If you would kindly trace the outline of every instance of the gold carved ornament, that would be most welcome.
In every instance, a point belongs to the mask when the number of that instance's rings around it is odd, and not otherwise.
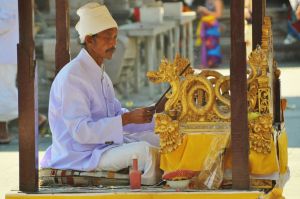
[[[147,73],[148,79],[155,83],[159,83],[166,82],[170,83],[171,91],[166,96],[168,100],[165,105],[164,113],[160,114],[156,114],[155,118],[156,126],[154,131],[160,135],[161,152],[170,152],[176,149],[182,142],[182,135],[179,131],[179,124],[188,122],[211,121],[229,121],[230,115],[230,102],[229,93],[227,97],[225,97],[224,93],[229,92],[229,77],[225,77],[216,71],[202,71],[200,74],[196,75],[190,66],[182,76],[179,75],[189,62],[187,59],[184,59],[177,55],[173,63],[168,62],[166,59],[162,60],[158,71],[151,71]]]
[[[272,116],[270,114],[266,114],[264,115],[260,115],[254,119],[250,119],[248,123],[249,133],[249,141],[250,149],[258,153],[260,153],[267,154],[271,152],[271,147],[273,136]]]
[[[155,131],[160,137],[160,141],[161,153],[168,153],[174,151],[177,147],[181,145],[183,141],[183,134],[180,133],[179,128],[179,124],[177,120],[172,120],[172,118],[165,114],[159,113],[160,114],[155,114]]]
[[[182,140],[182,136],[179,132],[179,126],[183,126],[182,124],[189,122],[230,122],[230,81],[229,76],[224,76],[216,71],[206,70],[202,70],[199,74],[195,74],[192,68],[188,66],[188,70],[180,76],[182,70],[189,64],[188,60],[176,55],[173,64],[165,59],[162,60],[158,71],[148,71],[147,76],[151,82],[158,83],[168,82],[171,86],[171,90],[166,96],[168,100],[165,105],[164,113],[156,115],[156,133],[160,134],[161,140],[161,151],[170,152],[178,147]],[[257,112],[260,114],[270,114],[271,89],[269,84],[269,69],[267,57],[270,50],[263,45],[264,49],[258,46],[249,56],[249,65],[247,82],[248,86],[248,112]],[[252,148],[257,151],[265,152],[269,145],[271,137],[264,134],[259,135],[250,120],[250,137]],[[270,35],[270,31],[267,28],[263,33],[265,39]],[[273,74],[278,76],[280,72],[276,67]],[[162,133],[166,126],[170,126],[166,134]],[[276,66],[276,62],[272,62],[272,68]],[[267,121],[260,118],[259,122]],[[272,132],[271,128],[259,128],[262,129],[268,129]],[[259,149],[264,145],[266,149]],[[160,124],[164,124],[165,126],[159,127]],[[273,41],[269,39],[268,44]],[[256,141],[263,138],[261,142]],[[264,141],[265,145],[262,144]]]

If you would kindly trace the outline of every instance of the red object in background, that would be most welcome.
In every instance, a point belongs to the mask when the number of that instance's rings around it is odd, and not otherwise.
[[[133,189],[140,189],[141,187],[141,173],[138,169],[138,162],[137,157],[133,157],[133,167],[129,174],[130,180],[130,188]]]
[[[140,8],[139,7],[135,7],[133,11],[133,19],[135,22],[139,22],[140,20]]]
[[[291,7],[290,7],[288,11],[288,19],[291,23],[291,25],[299,34],[300,32],[300,20],[297,20],[295,16],[293,18],[292,16],[294,11],[293,11]]]
[[[188,6],[186,5],[183,5],[182,10],[182,12],[188,12],[193,10]]]

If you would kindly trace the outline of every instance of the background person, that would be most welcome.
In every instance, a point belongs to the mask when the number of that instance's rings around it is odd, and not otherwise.
[[[197,12],[199,16],[199,21],[196,32],[197,37],[195,45],[197,46],[201,46],[201,65],[205,67],[215,67],[221,64],[222,57],[221,53],[220,40],[220,28],[218,20],[222,15],[223,9],[223,0],[205,0],[205,6],[197,6]]]
[[[0,3],[0,69],[0,144],[8,144],[11,140],[10,135],[8,129],[8,122],[18,117],[18,91],[16,86],[17,64],[17,46],[19,39],[18,0],[1,0]],[[47,120],[46,116],[39,114],[39,127],[43,126]]]
[[[247,59],[248,61],[248,57],[252,51],[252,0],[245,0],[244,6],[244,10],[245,26],[245,33],[246,51]]]
[[[283,43],[286,45],[292,44],[298,41],[300,41],[300,7],[299,9],[300,2],[297,0],[290,0],[290,4],[288,14],[288,28],[287,35]]]
[[[17,65],[17,45],[19,36],[18,27],[18,0],[1,0],[0,3],[0,68],[0,144],[6,144],[10,142],[10,136],[8,131],[7,122],[14,119],[18,118],[18,93],[16,85]]]

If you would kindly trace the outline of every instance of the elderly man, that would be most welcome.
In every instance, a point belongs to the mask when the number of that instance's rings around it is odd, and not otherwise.
[[[105,72],[103,63],[104,59],[111,59],[116,46],[118,28],[117,24],[110,14],[106,7],[97,3],[89,3],[78,9],[77,13],[80,19],[76,27],[80,37],[80,40],[84,47],[76,58],[75,58],[60,71],[53,82],[50,93],[49,112],[49,122],[53,137],[52,145],[47,150],[44,157],[41,162],[41,168],[71,169],[84,171],[103,170],[117,171],[132,166],[132,156],[137,154],[139,163],[139,169],[143,171],[142,178],[142,184],[155,184],[157,180],[156,176],[158,168],[157,150],[152,150],[153,145],[158,146],[158,138],[153,132],[153,124],[152,120],[154,112],[152,107],[136,109],[130,112],[126,109],[122,108],[120,102],[116,99],[112,83],[108,76]]]

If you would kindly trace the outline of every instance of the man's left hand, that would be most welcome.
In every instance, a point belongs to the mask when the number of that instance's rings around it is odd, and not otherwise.
[[[153,116],[155,112],[155,109],[152,105],[151,107],[141,108],[136,109],[132,111],[125,113],[122,116],[122,122],[123,126],[132,123],[139,124],[146,123],[150,123],[152,120]]]

